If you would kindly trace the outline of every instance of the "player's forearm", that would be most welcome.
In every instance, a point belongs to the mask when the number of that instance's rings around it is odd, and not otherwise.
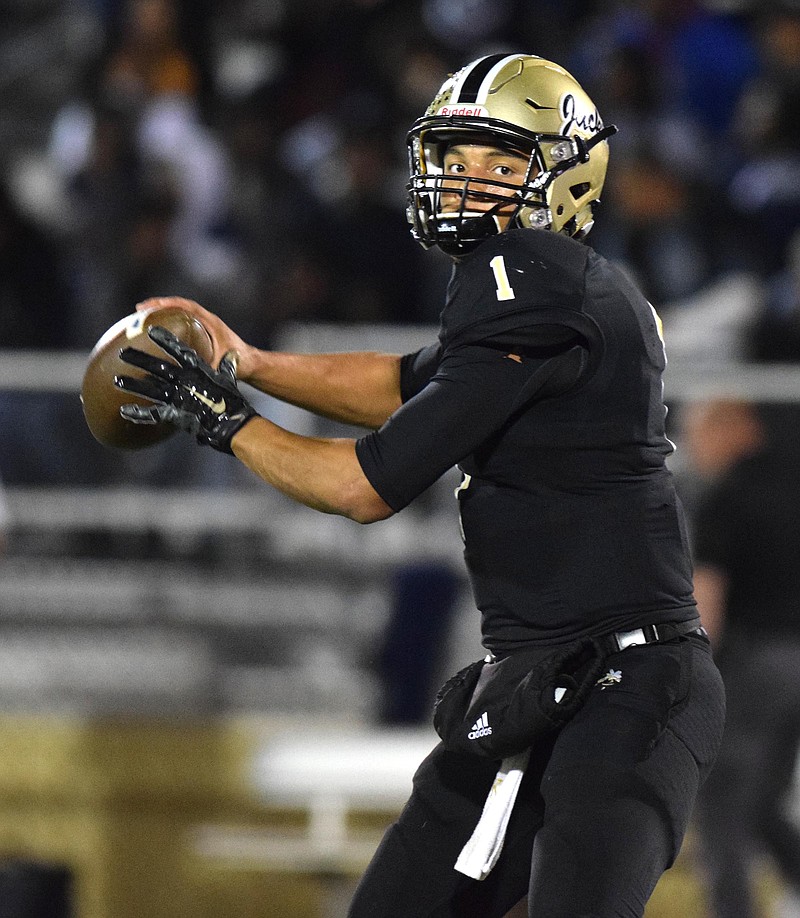
[[[250,351],[242,379],[273,397],[331,419],[368,428],[379,428],[401,404],[400,387],[400,356],[368,352],[321,354],[295,354],[264,351]]]
[[[220,318],[194,301],[179,297],[155,297],[138,304],[136,310],[175,307],[192,314],[208,330],[213,342],[212,365],[217,367],[222,356],[232,349],[238,356],[238,378],[279,399],[332,419],[369,428],[379,428],[400,405],[400,356],[368,352],[328,354],[291,354],[260,350],[248,344]]]
[[[355,450],[355,441],[348,439],[329,439],[304,437],[290,432],[263,418],[255,418],[244,426],[233,438],[231,446],[238,459],[265,481],[293,499],[319,511],[341,515],[362,523],[378,521],[392,515],[393,511],[374,490],[361,469]]]

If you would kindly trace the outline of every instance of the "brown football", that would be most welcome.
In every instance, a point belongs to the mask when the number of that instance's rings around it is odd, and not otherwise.
[[[166,328],[182,341],[194,349],[206,362],[212,358],[212,341],[206,330],[198,320],[180,308],[169,307],[136,312],[120,320],[104,333],[91,352],[84,375],[81,390],[81,400],[87,424],[94,437],[103,445],[127,449],[138,449],[156,444],[172,434],[175,429],[167,424],[149,425],[134,424],[122,418],[119,412],[120,406],[127,403],[150,404],[147,400],[118,389],[114,384],[115,375],[144,376],[143,371],[120,360],[119,353],[122,348],[130,346],[165,359],[169,359],[147,334],[149,327],[157,325]]]

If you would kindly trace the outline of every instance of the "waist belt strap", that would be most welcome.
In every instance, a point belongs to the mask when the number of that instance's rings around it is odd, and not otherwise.
[[[615,653],[632,646],[654,643],[671,640],[676,637],[693,633],[706,636],[706,630],[702,627],[700,617],[684,622],[669,622],[647,625],[627,631],[620,631],[607,635],[601,639],[601,645],[606,653]]]

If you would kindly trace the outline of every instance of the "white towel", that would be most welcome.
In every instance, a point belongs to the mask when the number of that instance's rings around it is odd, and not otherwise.
[[[530,750],[503,759],[501,765],[486,801],[476,829],[462,850],[455,864],[456,870],[476,880],[484,880],[496,863],[502,850],[508,822],[516,799],[520,784],[529,760]]]

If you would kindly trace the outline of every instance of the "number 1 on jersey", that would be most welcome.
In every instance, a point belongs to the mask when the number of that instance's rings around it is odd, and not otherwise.
[[[515,298],[515,294],[513,289],[510,284],[503,255],[498,255],[490,260],[489,264],[494,274],[496,285],[496,294],[499,301],[511,300]]]

